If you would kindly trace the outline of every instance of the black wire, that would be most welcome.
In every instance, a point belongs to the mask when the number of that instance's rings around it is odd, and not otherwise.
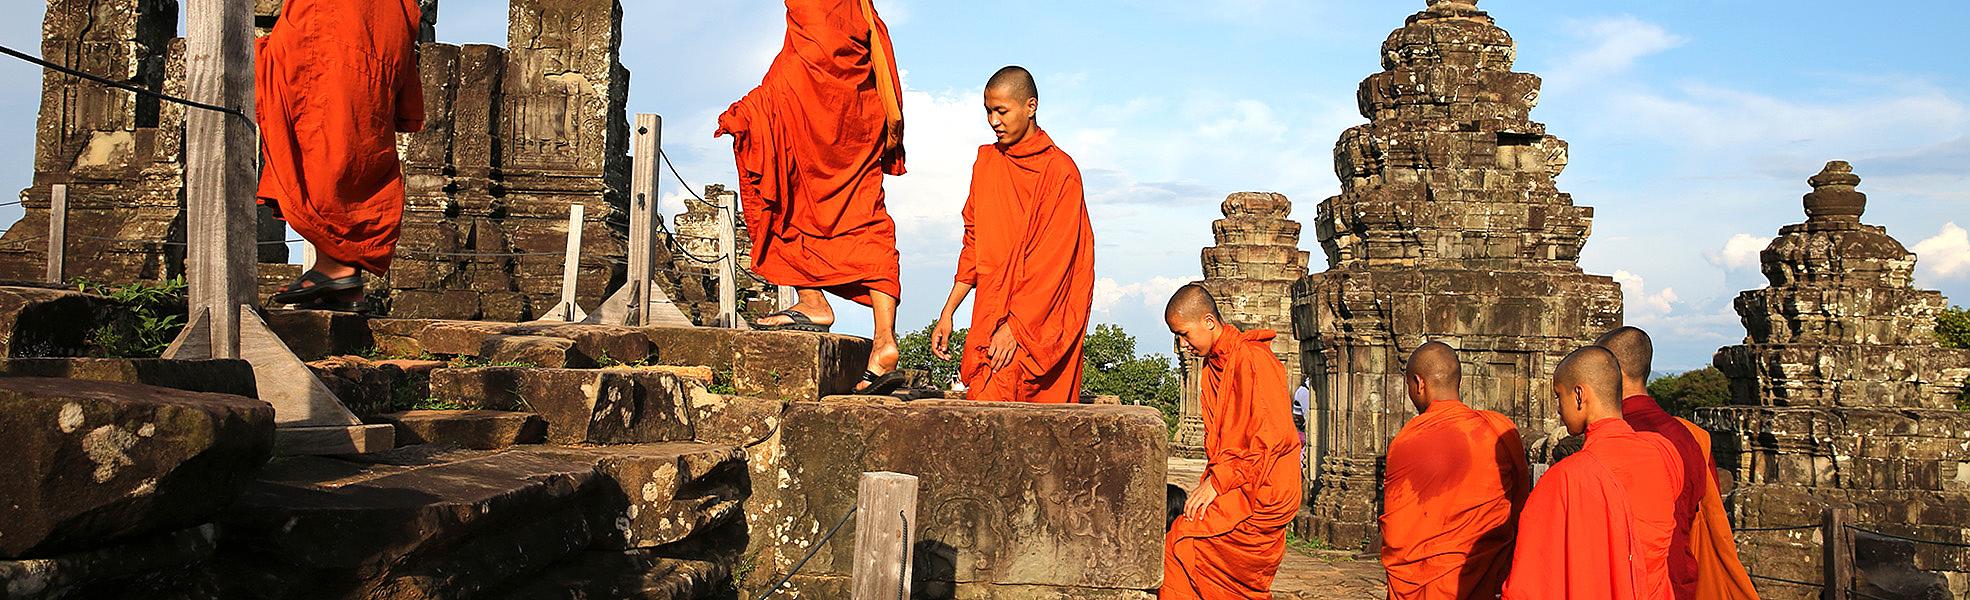
[[[236,109],[198,102],[164,94],[110,79],[61,65],[0,45],[0,53],[68,75],[145,96],[194,108],[234,115],[251,122],[253,118]]]
[[[0,207],[12,206],[21,205],[23,201],[17,200],[13,201],[5,202],[0,202]]]
[[[1853,525],[1846,525],[1848,529],[1858,532],[1891,539],[1921,544],[1925,544],[1948,547],[1965,548],[1970,548],[1970,544],[1955,542],[1925,540],[1881,532],[1864,529]]]
[[[1806,530],[1817,529],[1823,526],[1817,524],[1811,525],[1789,526],[1753,527],[1741,527],[1734,530],[1738,532],[1762,532],[1783,531]]]
[[[668,167],[673,176],[685,190],[700,202],[716,207],[719,206],[708,201],[701,195],[689,183],[684,180],[676,167],[669,157],[667,151],[660,151],[659,155],[662,160]]]
[[[1756,574],[1749,574],[1750,578],[1759,579],[1810,587],[1825,587],[1821,584],[1781,578],[1765,576]]]
[[[908,513],[899,509],[899,516],[902,522],[902,545],[903,559],[899,567],[899,579],[897,589],[897,600],[904,600],[904,591],[909,581],[909,571],[911,547],[910,542],[910,527]]]
[[[821,550],[856,513],[860,507],[856,507],[847,512],[842,518],[825,536],[815,543],[814,547],[801,559],[794,566],[789,572],[771,587],[761,599],[764,600],[771,597],[786,583],[814,556]]]

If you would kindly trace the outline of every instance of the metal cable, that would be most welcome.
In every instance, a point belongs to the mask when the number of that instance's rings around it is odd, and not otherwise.
[[[0,44],[0,53],[68,75],[100,84],[184,106],[233,115],[252,123],[255,119],[238,109],[225,107],[194,101],[157,92],[82,71],[63,65],[57,64],[5,46]]]
[[[669,157],[667,151],[659,150],[659,156],[668,168],[680,185],[690,194],[700,202],[715,207],[719,206],[708,201],[701,195],[696,190],[693,186],[684,180],[676,167]]]
[[[1823,588],[1823,584],[1802,581],[1782,578],[1765,576],[1756,574],[1747,574],[1752,578],[1772,581],[1802,586]]]
[[[795,575],[803,568],[806,563],[821,550],[856,513],[859,507],[849,510],[834,527],[810,549],[806,556],[799,560],[789,572],[771,587],[767,591],[762,600],[770,598]]]
[[[1810,525],[1788,526],[1752,527],[1741,527],[1734,530],[1737,532],[1763,532],[1786,531],[1819,529],[1823,525],[1815,524]]]
[[[1847,529],[1880,537],[1921,544],[1960,548],[1970,548],[1970,544],[1955,542],[1925,540],[1865,529],[1852,525],[1846,525]]]
[[[908,585],[911,547],[909,517],[905,511],[899,510],[899,517],[902,522],[902,553],[903,559],[899,567],[899,578],[897,588],[897,600],[905,600],[905,589]]]

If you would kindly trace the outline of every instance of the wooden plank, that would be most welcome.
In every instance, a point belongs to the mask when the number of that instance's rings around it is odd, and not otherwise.
[[[862,473],[859,483],[856,519],[856,540],[851,586],[853,600],[890,600],[910,597],[910,581],[913,568],[911,546],[915,541],[916,506],[919,480],[916,476],[889,472]]]
[[[1846,600],[1850,597],[1848,592],[1854,581],[1852,558],[1854,549],[1852,531],[1848,529],[1852,516],[1852,508],[1833,506],[1825,509],[1822,535],[1823,565],[1822,599],[1827,600]]]
[[[565,248],[560,302],[552,308],[539,320],[545,322],[579,323],[587,320],[587,315],[579,306],[576,299],[585,211],[584,205],[577,203],[571,203],[567,228],[567,236]]]
[[[253,125],[240,115],[197,109],[187,111],[185,194],[188,211],[188,280],[191,306],[209,308],[213,358],[239,357],[239,306],[254,303],[257,264],[256,257],[257,217],[255,204],[257,143]],[[252,44],[254,0],[189,0],[186,6],[187,48],[186,69],[187,94],[190,100],[236,109],[246,116],[255,114],[253,101],[255,69]]]
[[[717,215],[716,226],[720,258],[717,265],[719,321],[723,328],[746,329],[748,325],[740,320],[736,299],[737,274],[736,227],[735,211],[737,202],[737,195],[730,193],[709,198]]]
[[[209,359],[212,354],[210,314],[210,307],[193,307],[186,326],[161,355],[161,358],[175,360],[198,360]]]
[[[260,399],[274,406],[276,427],[342,427],[362,424],[288,347],[251,307],[244,307],[240,317],[240,357],[252,364]]]
[[[647,304],[651,298],[650,289],[655,286],[654,280],[658,240],[657,227],[660,180],[657,169],[661,161],[661,116],[652,114],[637,114],[636,121],[631,189],[632,194],[628,254],[629,269],[626,285],[632,292],[628,325],[641,326],[651,325]]]
[[[64,184],[51,185],[51,198],[49,212],[46,265],[47,271],[47,282],[58,284],[64,283],[66,235],[66,219],[68,211],[68,186]]]

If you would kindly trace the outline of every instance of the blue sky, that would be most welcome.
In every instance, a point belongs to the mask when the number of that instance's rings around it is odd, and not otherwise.
[[[1729,305],[1739,291],[1763,286],[1755,256],[1780,226],[1800,220],[1805,181],[1829,159],[1853,160],[1872,199],[1868,216],[1922,255],[1917,284],[1970,302],[1970,130],[1970,41],[1959,35],[1960,6],[1939,1],[1904,1],[1857,11],[1854,4],[1808,0],[1788,2],[1489,0],[1482,3],[1519,42],[1519,70],[1542,74],[1548,83],[1534,117],[1571,143],[1571,164],[1558,185],[1598,212],[1582,265],[1623,280],[1630,321],[1654,332],[1665,371],[1703,366],[1714,350],[1745,335]],[[974,146],[991,141],[978,104],[983,79],[1004,64],[1023,64],[1040,75],[1043,124],[1084,168],[1098,244],[1096,322],[1120,323],[1141,339],[1145,351],[1169,352],[1158,314],[1165,293],[1202,272],[1197,260],[1223,197],[1235,191],[1278,191],[1292,198],[1302,218],[1338,189],[1330,153],[1340,131],[1362,121],[1353,104],[1357,83],[1379,69],[1379,43],[1424,1],[1236,0],[1084,0],[1080,2],[876,0],[892,29],[905,80],[911,175],[890,180],[890,204],[900,226],[905,288],[902,327],[915,330],[934,319],[955,268],[961,208]],[[755,84],[781,42],[783,8],[768,0],[626,1],[624,61],[633,72],[630,111],[665,114],[668,147],[693,185],[733,181],[729,142],[709,138],[716,115]],[[29,182],[39,71],[1,62],[0,117],[0,165],[0,189],[19,190]],[[505,44],[505,2],[447,0],[439,22],[440,41]],[[0,26],[0,44],[37,48],[39,2]],[[867,332],[868,318],[844,309],[843,331]],[[1311,229],[1301,244],[1325,267]],[[671,212],[682,192],[665,181]],[[0,224],[17,218],[12,207],[0,209]]]

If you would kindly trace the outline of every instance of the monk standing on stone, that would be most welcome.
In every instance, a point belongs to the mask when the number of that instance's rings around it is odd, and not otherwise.
[[[1186,350],[1202,358],[1201,407],[1206,434],[1206,469],[1179,518],[1166,536],[1163,586],[1158,597],[1165,599],[1271,599],[1271,585],[1286,551],[1285,534],[1302,501],[1300,443],[1290,415],[1289,390],[1283,365],[1271,351],[1272,330],[1241,331],[1221,320],[1214,299],[1203,287],[1193,284],[1177,290],[1164,312],[1167,324]]]
[[[984,92],[986,115],[998,142],[980,147],[964,212],[965,233],[954,285],[933,333],[932,352],[948,361],[953,314],[969,293],[977,291],[966,347],[961,350],[960,373],[969,399],[1062,403],[1078,402],[1081,393],[1083,362],[1082,349],[1091,308],[1094,279],[1094,242],[1078,166],[1037,124],[1038,92],[1030,72],[1011,65],[998,71],[989,81]]]
[[[1687,420],[1669,414],[1647,393],[1646,382],[1652,370],[1653,347],[1650,335],[1636,327],[1623,327],[1606,333],[1595,344],[1614,353],[1622,367],[1622,384],[1628,395],[1622,402],[1624,420],[1637,431],[1659,434],[1674,447],[1685,468],[1682,493],[1675,498],[1675,528],[1669,550],[1669,570],[1677,600],[1756,599],[1756,593],[1739,559],[1727,516],[1723,511],[1710,452],[1710,434]]]
[[[1638,433],[1622,419],[1620,366],[1612,352],[1594,345],[1573,352],[1560,363],[1554,375],[1554,394],[1560,417],[1570,434],[1586,434],[1583,447],[1548,470],[1531,492],[1521,517],[1512,570],[1503,591],[1503,599],[1673,599],[1666,556],[1674,517],[1674,501],[1682,486],[1680,460],[1666,440],[1654,433]]]
[[[1429,342],[1413,351],[1406,368],[1407,395],[1419,412],[1391,442],[1385,465],[1382,561],[1388,574],[1389,600],[1455,600],[1496,598],[1509,574],[1520,512],[1531,486],[1527,456],[1515,424],[1500,413],[1473,409],[1462,402],[1460,392],[1461,368],[1454,350],[1441,342]]]
[[[881,394],[903,385],[894,327],[900,292],[900,272],[894,222],[886,210],[883,176],[905,174],[901,90],[888,30],[869,0],[788,0],[786,41],[759,86],[720,115],[717,135],[732,135],[745,218],[752,237],[752,271],[773,283],[797,288],[799,303],[755,322],[755,328],[827,331],[836,319],[825,292],[874,308],[874,336],[861,391]]]
[[[422,13],[414,0],[288,0],[272,33],[256,41],[256,108],[265,160],[257,197],[318,250],[314,267],[269,300],[273,303],[328,310],[357,311],[363,310],[363,272],[381,275],[389,271],[399,234],[405,194],[395,134],[422,130],[425,116],[415,46]]]

